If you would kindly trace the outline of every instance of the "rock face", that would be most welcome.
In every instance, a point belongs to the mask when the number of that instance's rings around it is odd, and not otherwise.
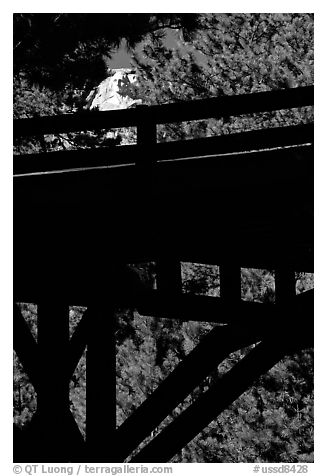
[[[86,99],[86,104],[84,109],[91,110],[105,111],[123,109],[127,109],[143,102],[139,99],[132,99],[131,86],[136,83],[136,75],[133,70],[126,68],[120,68],[118,69],[111,69],[108,77],[100,83],[97,87],[92,90]],[[118,129],[110,130],[106,132],[105,137],[106,140],[114,141],[121,145],[132,144],[136,142],[136,128],[120,128]]]
[[[110,75],[95,88],[91,92],[86,99],[86,104],[85,109],[104,111],[119,109],[125,109],[141,103],[140,99],[134,100],[127,94],[130,92],[130,88],[136,81],[136,74],[130,69],[120,68],[122,69],[115,69],[111,70]]]

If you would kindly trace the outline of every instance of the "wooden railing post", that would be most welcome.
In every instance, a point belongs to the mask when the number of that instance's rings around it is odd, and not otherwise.
[[[151,146],[155,145],[157,141],[157,132],[156,123],[146,119],[137,125],[137,145],[139,149],[138,155],[135,160],[137,165],[140,167],[140,177],[142,186],[149,187],[149,181],[152,168],[151,165],[155,162],[155,158],[152,155]]]
[[[145,121],[137,125],[137,144],[141,146],[147,146],[155,144],[157,141],[157,133],[156,122]]]
[[[69,306],[57,301],[55,295],[52,299],[48,299],[38,304],[38,319],[37,336],[39,356],[39,372],[40,378],[37,393],[37,439],[40,446],[40,456],[43,461],[63,461],[70,456],[70,449],[71,443],[69,435],[69,386],[68,363],[69,328]]]
[[[220,274],[220,296],[222,300],[231,304],[240,302],[241,296],[241,284],[240,267],[232,263],[225,263],[219,266]]]
[[[115,336],[115,315],[114,308],[106,303],[102,306],[98,304],[89,307],[89,321],[86,366],[86,379],[87,383],[86,396],[86,440],[88,452],[88,461],[93,462],[112,462],[115,458],[116,403],[116,359]]]
[[[154,193],[154,181],[153,176],[155,159],[152,153],[152,148],[156,143],[156,123],[146,119],[137,125],[137,157],[135,157],[136,169],[136,179],[138,186],[138,193],[136,198],[138,202],[138,205],[142,213],[146,210],[152,209]],[[155,230],[156,226],[154,226],[154,235],[156,234]],[[157,220],[155,216],[153,220]]]
[[[181,266],[180,261],[169,256],[166,257],[161,257],[157,262],[157,284],[159,292],[163,292],[165,294],[176,295],[180,293],[182,289]]]
[[[296,287],[295,274],[294,270],[288,267],[280,267],[275,270],[275,288],[276,304],[285,305],[289,304],[290,301],[295,297],[296,293]]]

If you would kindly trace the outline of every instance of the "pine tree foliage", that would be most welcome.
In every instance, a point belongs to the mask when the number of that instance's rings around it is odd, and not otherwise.
[[[313,16],[308,14],[203,14],[199,21],[200,26],[189,42],[178,41],[178,47],[174,49],[165,47],[163,39],[153,34],[143,41],[143,51],[134,55],[139,77],[138,93],[145,98],[148,104],[157,104],[238,94],[244,94],[304,86],[313,84]],[[195,137],[202,137],[245,130],[308,122],[312,120],[312,108],[303,108],[298,110],[282,111],[218,120],[201,121],[161,128],[160,140],[183,139]]]

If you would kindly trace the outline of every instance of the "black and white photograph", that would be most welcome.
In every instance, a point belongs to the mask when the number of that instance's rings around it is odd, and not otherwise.
[[[13,460],[15,474],[66,474],[150,472],[173,474],[178,463],[251,463],[247,474],[271,472],[310,473],[314,457],[314,13],[289,13],[50,13],[28,13],[28,2],[23,12],[13,13],[13,380]]]

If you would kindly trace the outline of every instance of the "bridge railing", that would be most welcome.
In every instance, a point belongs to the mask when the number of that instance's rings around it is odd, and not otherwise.
[[[212,118],[219,118],[245,114],[274,111],[284,109],[304,107],[313,104],[313,86],[232,96],[228,96],[151,106],[138,106],[133,109],[96,112],[91,111],[75,114],[66,114],[47,117],[41,117],[29,119],[18,119],[14,121],[14,137],[23,137],[35,135],[109,128],[130,127],[135,126],[141,131],[145,125],[198,120]]]
[[[262,251],[275,266],[276,303],[242,303],[240,268],[242,264],[236,242],[220,237],[221,255],[218,257],[219,237],[216,233],[210,254],[210,261],[219,264],[220,297],[184,295],[181,288],[181,263],[183,256],[173,254],[162,237],[157,252],[157,290],[128,289],[128,280],[123,277],[119,288],[118,272],[112,268],[109,276],[100,272],[113,255],[108,252],[113,233],[107,233],[107,214],[99,215],[103,221],[94,228],[94,220],[85,226],[77,239],[66,225],[71,223],[71,211],[64,206],[43,209],[44,197],[51,185],[56,197],[70,198],[75,177],[70,178],[65,195],[61,186],[68,173],[55,176],[55,184],[49,183],[49,177],[16,178],[16,260],[15,296],[17,302],[35,302],[38,306],[38,343],[34,341],[17,306],[14,312],[14,349],[37,391],[38,409],[29,429],[18,437],[16,461],[60,462],[65,461],[124,461],[193,389],[232,351],[262,341],[233,371],[228,373],[160,433],[134,457],[133,462],[166,462],[259,377],[287,353],[312,344],[312,320],[313,292],[296,297],[295,271],[284,256],[291,250],[276,243],[274,252],[263,235]],[[79,176],[82,168],[103,166],[148,160],[152,162],[214,154],[214,160],[218,154],[309,144],[313,142],[313,125],[309,124],[254,131],[209,138],[156,144],[157,124],[213,118],[309,106],[313,104],[313,87],[219,98],[117,111],[99,112],[14,120],[15,138],[88,130],[137,126],[137,145],[23,155],[15,157],[14,174],[29,174],[76,168]],[[127,306],[129,298],[143,315],[220,323],[183,361],[168,378],[125,423],[116,430],[116,381],[114,313],[119,295]],[[78,362],[86,347],[86,443],[82,437],[69,408],[69,383]],[[84,304],[79,300],[87,288],[87,309],[70,340],[69,335],[69,304]],[[300,167],[292,157],[286,170],[287,153],[282,155],[276,174],[294,178],[294,165]],[[285,222],[273,219],[275,215],[271,214],[272,225],[269,233],[278,238],[285,236]],[[256,172],[257,161],[244,176],[244,168],[237,173],[249,188],[249,177]],[[286,208],[284,200],[278,197],[279,189],[275,188],[271,204]],[[83,182],[92,185],[90,197],[99,187],[101,170],[94,180]],[[130,250],[123,241],[114,252],[115,260],[121,251],[125,257]],[[207,239],[199,241],[203,230],[194,241],[197,247],[208,248]],[[222,159],[221,169],[227,165],[234,171],[231,176],[235,182],[235,168]],[[310,188],[303,198],[310,210]],[[263,221],[267,220],[267,197],[263,206]],[[131,227],[132,240],[138,240],[138,233]],[[301,220],[301,230],[310,222]],[[229,230],[221,220],[220,230]],[[306,167],[295,178],[306,175]],[[277,258],[273,254],[283,250],[283,254]],[[105,413],[100,403],[105,397]],[[265,177],[272,174],[267,166]],[[102,245],[99,240],[104,229]],[[107,192],[107,181],[102,185]],[[83,201],[81,208],[84,215],[85,209]],[[253,249],[250,258],[253,267]]]
[[[122,147],[108,147],[92,149],[70,150],[48,153],[46,163],[42,153],[15,156],[14,167],[14,174],[31,173],[46,171],[123,164],[146,160],[150,156],[151,161],[188,157],[195,154],[226,153],[263,148],[282,147],[307,143],[313,141],[313,127],[310,123],[297,126],[279,127],[223,136],[164,143],[157,144],[157,125],[214,118],[218,119],[226,117],[304,107],[313,105],[313,85],[294,89],[229,96],[151,106],[139,106],[133,109],[96,112],[88,112],[14,120],[14,139],[44,135],[125,127],[137,127],[137,145],[129,145]]]

